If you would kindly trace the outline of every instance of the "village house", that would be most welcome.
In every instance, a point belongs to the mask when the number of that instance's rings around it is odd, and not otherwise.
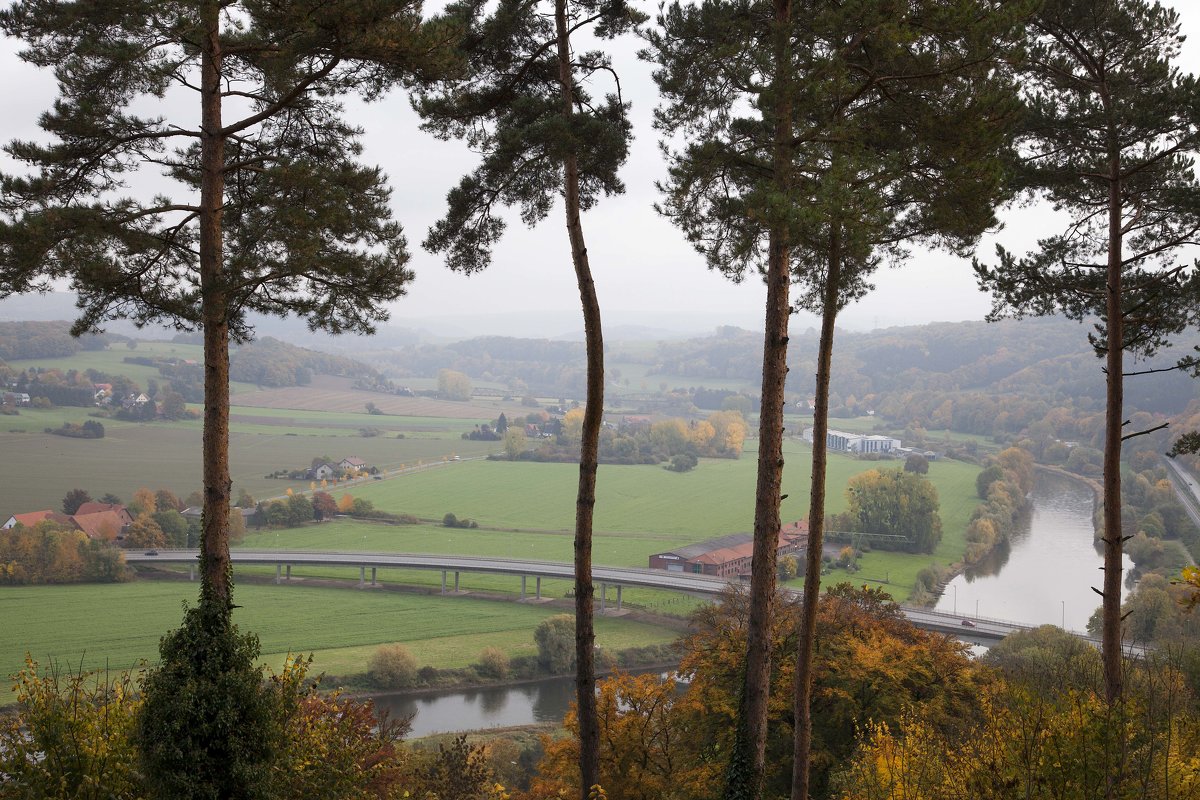
[[[89,501],[80,505],[76,512],[76,516],[93,514],[108,511],[116,514],[121,523],[122,527],[127,526],[133,522],[133,518],[124,505],[116,503],[105,503],[94,501]]]
[[[323,462],[309,469],[308,478],[315,480],[326,480],[331,479],[336,476],[338,469],[334,465]]]
[[[28,512],[10,516],[4,524],[0,526],[0,530],[8,530],[19,524],[31,528],[41,522],[49,520],[59,524],[72,524],[70,516],[51,510],[41,510],[43,511]]]
[[[117,512],[110,510],[105,510],[87,514],[78,513],[72,516],[71,520],[77,529],[85,533],[91,540],[115,541],[123,537],[124,531],[128,523],[123,523],[121,517]],[[126,511],[125,516],[129,517]]]
[[[132,518],[123,505],[89,502],[80,506],[75,515],[68,515],[52,510],[46,510],[13,515],[1,526],[0,530],[12,529],[18,524],[31,528],[44,521],[48,520],[57,524],[69,526],[86,534],[90,539],[112,541],[121,539]]]

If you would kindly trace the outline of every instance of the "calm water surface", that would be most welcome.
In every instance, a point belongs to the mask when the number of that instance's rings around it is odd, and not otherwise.
[[[1093,538],[1092,513],[1093,494],[1085,485],[1052,473],[1039,473],[1033,496],[1033,506],[1028,521],[1012,538],[1008,547],[1000,548],[982,563],[955,578],[947,587],[936,608],[969,617],[978,615],[1033,624],[1054,624],[1078,631],[1085,630],[1088,620],[1100,603],[1100,597],[1091,589],[1102,585],[1102,553]],[[1125,570],[1131,570],[1132,564],[1126,557]]]
[[[385,695],[374,698],[379,712],[386,711],[393,718],[413,715],[411,737],[419,737],[437,733],[531,724],[537,722],[561,722],[574,695],[573,677],[560,677],[517,686],[495,687],[464,691],[457,690],[419,695]]]

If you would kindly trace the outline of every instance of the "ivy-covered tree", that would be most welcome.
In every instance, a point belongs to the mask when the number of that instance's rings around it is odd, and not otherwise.
[[[643,19],[621,0],[555,0],[549,3],[502,0],[486,18],[482,0],[464,0],[447,8],[447,15],[466,28],[463,46],[470,66],[464,78],[433,84],[416,103],[427,129],[441,138],[463,138],[482,155],[482,162],[449,193],[447,214],[433,226],[424,244],[432,252],[444,253],[450,268],[470,274],[489,266],[492,248],[504,232],[505,221],[498,215],[502,207],[517,206],[527,226],[545,219],[559,197],[563,202],[568,240],[583,311],[587,365],[586,402],[582,420],[575,532],[576,673],[582,798],[586,799],[599,774],[599,747],[595,689],[592,559],[592,526],[604,393],[603,341],[600,310],[580,216],[603,196],[624,191],[616,172],[625,161],[631,136],[626,107],[617,82],[615,92],[597,100],[588,89],[593,80],[614,74],[609,56],[601,51],[573,52],[572,37],[587,28],[598,37],[612,39]]]
[[[996,266],[975,265],[981,285],[994,293],[993,319],[1006,315],[1042,315],[1060,313],[1072,319],[1099,318],[1089,341],[1103,362],[1106,387],[1103,469],[1103,647],[1106,696],[1111,703],[1123,694],[1121,602],[1123,541],[1120,463],[1123,441],[1149,431],[1125,429],[1124,379],[1157,370],[1126,366],[1126,355],[1146,360],[1168,345],[1171,336],[1200,322],[1200,271],[1175,259],[1179,249],[1200,237],[1200,182],[1195,178],[1193,160],[1200,149],[1200,84],[1173,66],[1182,42],[1176,12],[1145,0],[1047,0],[1031,21],[1021,82],[1027,107],[1020,134],[1022,184],[1071,217],[1062,233],[1039,241],[1037,250],[1021,258],[1000,247]],[[1195,368],[1194,357],[1175,365]]]
[[[148,680],[145,738],[164,745],[150,753],[147,769],[157,775],[166,797],[227,796],[185,771],[229,752],[232,721],[257,679],[250,673],[226,680],[221,653],[241,648],[230,619],[232,583],[229,556],[229,346],[252,337],[249,314],[300,315],[314,328],[365,333],[387,315],[379,303],[401,297],[410,278],[405,238],[389,212],[389,189],[379,169],[359,163],[359,131],[344,120],[340,96],[357,91],[370,99],[394,84],[445,66],[442,24],[422,22],[418,0],[299,0],[282,4],[257,0],[121,0],[25,0],[0,13],[0,30],[24,42],[23,60],[55,70],[59,96],[40,120],[44,140],[11,142],[6,151],[27,169],[0,182],[0,296],[56,279],[69,280],[80,299],[74,334],[96,329],[122,316],[140,325],[159,321],[183,330],[202,330],[204,347],[203,532],[200,543],[201,601],[174,636],[177,642],[204,642],[200,647],[162,645],[163,665]],[[253,767],[270,749],[252,748],[234,780],[250,780],[264,773]],[[184,698],[172,696],[175,680],[194,680]],[[196,731],[184,740],[171,740],[172,725]],[[254,741],[252,727],[237,733]],[[255,796],[249,783],[239,796]]]
[[[656,122],[669,136],[686,135],[687,145],[670,151],[663,209],[713,267],[737,281],[756,270],[766,278],[767,302],[751,593],[744,692],[725,794],[726,798],[758,798],[762,779],[768,696],[770,608],[782,491],[782,437],[790,281],[802,285],[796,304],[823,316],[817,365],[808,562],[796,677],[796,770],[792,797],[807,799],[811,671],[823,530],[830,368],[837,312],[870,289],[868,277],[883,260],[901,261],[914,241],[963,247],[994,222],[992,209],[1003,195],[1004,122],[1013,105],[999,60],[1011,29],[1012,11],[987,0],[849,3],[736,0],[707,0],[696,5],[668,4],[661,16],[662,32],[650,34],[647,57],[660,66],[654,76],[667,100]]]

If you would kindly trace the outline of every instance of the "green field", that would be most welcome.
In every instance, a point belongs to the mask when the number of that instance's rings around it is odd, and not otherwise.
[[[542,619],[564,609],[545,606],[367,590],[243,584],[237,587],[236,622],[261,637],[263,662],[278,670],[288,652],[314,653],[314,670],[340,676],[364,672],[366,660],[378,645],[393,642],[406,643],[421,664],[442,668],[461,667],[476,661],[482,647],[496,646],[513,656],[536,653],[531,632]],[[8,676],[20,668],[26,651],[43,664],[53,661],[78,667],[125,669],[143,660],[156,661],[159,636],[180,623],[182,602],[196,600],[197,584],[171,581],[143,581],[124,584],[15,587],[0,587],[0,611],[6,624],[0,629],[0,675]],[[605,616],[596,620],[598,641],[601,647],[615,649],[670,642],[676,634],[657,627]],[[436,618],[436,631],[429,623]]]
[[[167,488],[182,497],[201,487],[201,429],[199,423],[129,423],[104,419],[106,438],[95,440],[74,439],[43,433],[45,427],[60,427],[63,421],[81,422],[87,419],[87,409],[55,409],[44,411],[24,409],[18,417],[0,417],[0,450],[5,456],[4,480],[0,484],[0,516],[57,507],[68,490],[84,487],[95,497],[111,492],[127,500],[138,487]],[[245,429],[234,423],[230,443],[230,458],[235,496],[243,487],[257,498],[284,495],[288,489],[307,489],[309,482],[268,479],[264,476],[279,469],[306,468],[314,457],[329,456],[336,460],[353,454],[384,470],[443,461],[457,455],[463,458],[483,455],[497,449],[497,443],[462,440],[460,434],[473,427],[468,420],[442,420],[448,429],[440,434],[429,433],[397,439],[394,435],[365,438],[332,427],[297,436],[299,429],[278,425],[259,431]],[[28,427],[24,432],[8,433],[18,419]],[[363,426],[379,418],[362,414]],[[279,411],[276,418],[283,419],[288,412]]]
[[[757,459],[752,439],[741,459],[704,459],[695,471],[679,474],[654,466],[601,466],[597,476],[596,531],[642,533],[651,538],[681,533],[691,542],[752,528]],[[447,512],[477,520],[482,527],[557,530],[573,529],[578,471],[575,465],[479,461],[461,464],[453,473],[434,471],[370,485],[354,492],[386,510],[411,513],[421,517],[439,519]],[[931,464],[929,476],[942,496],[944,528],[965,527],[974,501],[974,480],[979,468],[962,462],[942,461]],[[785,441],[784,499],[781,514],[785,522],[807,518],[811,448],[797,439]],[[873,468],[900,468],[902,461],[872,462],[831,454],[828,469],[828,512],[845,510],[844,488],[851,476]],[[956,499],[969,494],[969,509]]]
[[[340,520],[291,530],[250,534],[244,546],[522,557],[566,562],[572,559],[574,495],[577,468],[573,465],[477,461],[366,485],[350,491],[384,509],[439,520],[447,512],[477,521],[481,529],[449,529],[438,525],[396,526]],[[594,546],[594,561],[601,565],[646,566],[650,554],[751,527],[755,462],[749,452],[740,460],[705,460],[696,471],[680,475],[655,467],[627,466],[602,467],[598,477]],[[863,556],[858,574],[835,572],[829,580],[879,581],[901,602],[909,596],[917,571],[932,562],[949,564],[960,560],[965,547],[965,529],[975,505],[975,465],[941,460],[932,464],[929,476],[940,493],[943,540],[933,555],[875,552]],[[793,494],[784,504],[784,520],[802,519],[807,515],[808,447],[789,440],[785,490]],[[867,462],[833,454],[829,463],[829,510],[845,509],[844,487],[850,476],[875,467],[896,468],[900,462]],[[624,594],[627,603],[666,613],[686,613],[689,607],[670,593],[632,589]],[[513,593],[520,591],[516,579],[463,574],[460,586],[474,590]],[[440,583],[440,574],[416,571],[385,578],[430,586]],[[307,568],[294,574],[350,579],[358,573],[336,568]],[[546,593],[566,591],[567,583],[545,582]]]

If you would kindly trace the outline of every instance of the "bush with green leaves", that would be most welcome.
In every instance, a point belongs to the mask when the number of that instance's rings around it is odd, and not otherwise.
[[[538,651],[538,661],[540,666],[553,673],[567,672],[573,666],[575,659],[575,621],[573,616],[566,614],[559,614],[544,619],[535,630],[534,636]]]

